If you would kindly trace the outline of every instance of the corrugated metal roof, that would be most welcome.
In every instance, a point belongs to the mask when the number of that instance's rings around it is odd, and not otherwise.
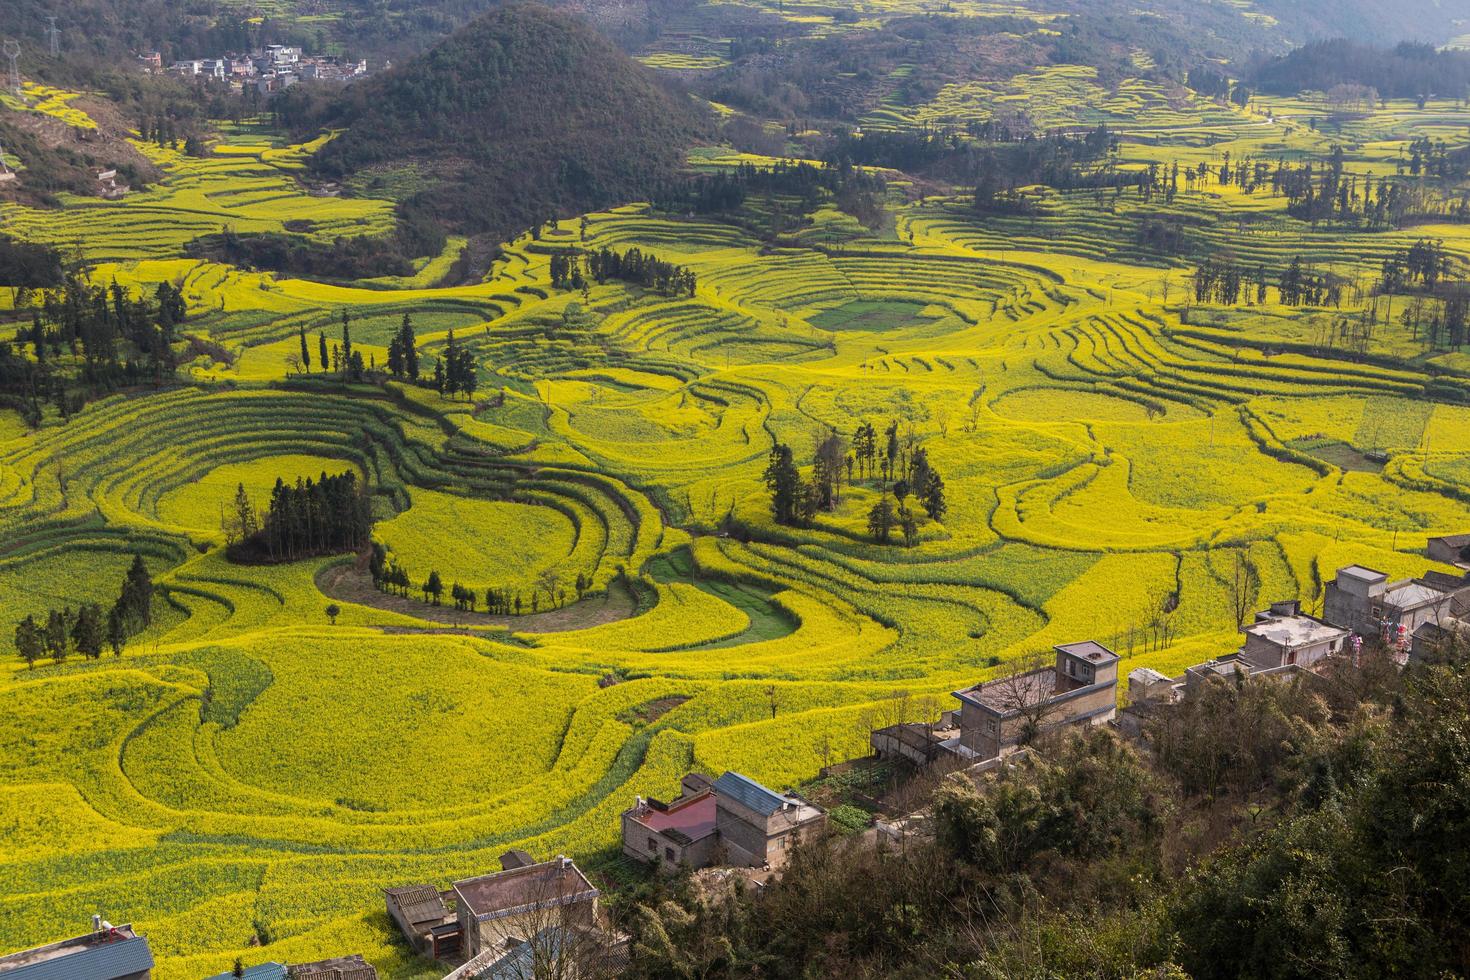
[[[145,937],[134,937],[117,941],[82,947],[74,952],[4,971],[5,980],[109,980],[153,969],[154,961]]]
[[[275,962],[266,962],[246,968],[243,972],[243,980],[286,980],[288,973],[286,965]],[[233,980],[233,972],[225,972],[206,979],[208,980]]]
[[[743,775],[727,771],[714,782],[714,789],[717,796],[729,798],[764,816],[769,816],[781,810],[786,803],[786,799]]]

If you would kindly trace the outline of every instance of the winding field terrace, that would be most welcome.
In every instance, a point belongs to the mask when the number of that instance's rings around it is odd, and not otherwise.
[[[360,951],[392,977],[416,971],[380,917],[380,887],[478,875],[508,848],[607,859],[634,794],[670,797],[685,771],[735,769],[774,787],[813,777],[827,752],[864,753],[863,711],[898,690],[941,694],[980,682],[1009,659],[1092,637],[1125,654],[1122,673],[1147,665],[1170,673],[1237,646],[1228,582],[1238,553],[1259,572],[1259,600],[1315,599],[1333,568],[1356,561],[1396,576],[1423,573],[1425,537],[1470,529],[1470,361],[1457,352],[1422,355],[1398,321],[1380,324],[1365,358],[1348,358],[1315,342],[1336,310],[1184,304],[1190,269],[1138,246],[1137,223],[1162,212],[1182,216],[1199,250],[1220,246],[1278,271],[1297,254],[1369,278],[1387,253],[1432,235],[1462,262],[1470,251],[1464,225],[1330,233],[1287,217],[1281,199],[1226,187],[1182,191],[1171,204],[1047,190],[1037,215],[979,218],[961,197],[911,198],[890,182],[891,231],[875,235],[826,205],[810,229],[771,248],[736,221],[675,217],[632,204],[512,241],[482,283],[435,289],[457,246],[416,278],[332,286],[179,258],[186,240],[225,228],[279,231],[299,219],[318,237],[383,232],[392,220],[388,201],[307,196],[292,175],[308,148],[239,142],[200,160],[159,152],[163,181],[120,202],[67,199],[58,212],[5,207],[13,232],[85,251],[100,279],[133,288],[181,282],[194,345],[181,384],[111,396],[33,432],[0,413],[0,611],[6,624],[58,604],[111,600],[133,555],[142,554],[157,587],[152,625],[119,658],[9,667],[0,703],[0,948],[67,934],[92,909],[119,910],[148,934],[165,980],[220,972],[257,937],[276,961],[310,960],[325,950]],[[348,586],[350,557],[248,567],[227,561],[219,517],[240,483],[263,505],[275,480],[353,469],[368,483],[381,541],[418,584],[431,569],[467,586],[534,592],[547,571],[599,594],[559,613],[451,618]],[[880,491],[861,479],[807,529],[775,526],[761,475],[774,442],[791,444],[803,466],[817,437],[891,419],[912,427],[946,484],[950,511],[911,548],[872,544],[864,519]],[[1120,148],[1118,167],[1218,158],[1222,151],[1307,155],[1331,143],[1292,118],[1293,104],[1243,111],[1123,87],[1099,110],[1143,120]],[[394,328],[410,314],[426,363],[454,339],[474,353],[481,384],[474,402],[399,383],[351,385],[287,374],[302,332],[334,339],[345,310],[358,348],[382,366]],[[581,293],[551,285],[553,250],[640,247],[697,273],[695,294],[670,298],[610,280]],[[1464,131],[1470,112],[1451,103],[1395,104],[1362,121],[1348,169],[1382,168],[1420,128]],[[947,92],[921,112],[879,114],[896,126],[964,111],[973,93]],[[1023,83],[1089,94],[1087,78],[1055,74]],[[1168,597],[1169,645],[1149,641],[1162,597]],[[676,706],[646,723],[636,709],[663,700]]]

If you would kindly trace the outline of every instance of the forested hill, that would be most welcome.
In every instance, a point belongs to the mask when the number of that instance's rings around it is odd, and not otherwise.
[[[1339,39],[1310,44],[1266,63],[1256,72],[1255,83],[1262,91],[1282,95],[1292,95],[1304,90],[1326,91],[1338,85],[1358,85],[1372,87],[1384,98],[1417,98],[1425,94],[1458,99],[1470,92],[1470,51],[1437,51],[1430,45],[1402,43],[1392,49],[1373,47]]]
[[[412,164],[431,181],[420,200],[449,226],[466,233],[513,234],[537,222],[644,197],[679,168],[702,123],[691,99],[670,89],[582,22],[535,4],[514,4],[491,11],[408,63],[340,93],[330,103],[313,105],[308,95],[281,101],[281,118],[294,126],[347,128],[312,160],[312,168],[322,176],[340,176],[375,167],[390,169]]]

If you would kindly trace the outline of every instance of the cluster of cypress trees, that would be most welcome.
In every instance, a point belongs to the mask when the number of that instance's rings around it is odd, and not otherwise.
[[[351,470],[334,476],[323,473],[318,480],[304,479],[291,486],[278,478],[272,491],[268,510],[260,529],[232,548],[233,558],[263,557],[273,561],[291,560],[317,555],[356,551],[368,545],[372,522],[370,502],[364,485]]]
[[[478,386],[477,370],[473,354],[470,350],[457,342],[451,329],[448,335],[443,357],[435,363],[434,374],[434,385],[439,394],[451,396],[463,392],[467,398],[472,398]]]
[[[404,378],[415,382],[419,376],[419,367],[415,333],[409,314],[405,313],[399,329],[390,341],[387,359],[388,369],[394,378]]]
[[[673,296],[685,293],[693,297],[696,285],[696,276],[692,270],[660,259],[651,253],[644,253],[635,246],[622,253],[605,247],[586,255],[587,270],[599,282],[615,279],[652,289],[664,296]]]

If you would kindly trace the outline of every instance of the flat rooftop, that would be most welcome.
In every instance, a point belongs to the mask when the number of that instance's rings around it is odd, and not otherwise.
[[[1089,640],[1061,645],[1054,648],[1058,651],[1096,663],[1103,663],[1120,660],[1119,656],[1101,644],[1095,641]]]
[[[962,701],[974,703],[993,711],[1004,713],[1016,710],[1022,705],[1033,704],[1040,700],[1052,697],[1056,691],[1056,668],[1049,666],[1016,676],[997,678],[964,690],[954,692],[954,696]]]
[[[1371,583],[1383,581],[1387,579],[1386,573],[1359,565],[1350,565],[1337,569],[1337,575]]]
[[[560,858],[547,862],[491,874],[454,883],[453,890],[467,909],[478,918],[496,918],[536,907],[549,907],[598,897],[598,891],[570,859]]]
[[[706,791],[693,797],[677,801],[662,809],[646,802],[635,808],[630,818],[655,833],[664,834],[672,831],[692,841],[696,841],[715,833],[717,801],[713,793]]]
[[[1346,637],[1350,631],[1329,625],[1309,616],[1292,616],[1267,618],[1244,627],[1242,631],[1282,648],[1298,648],[1317,645]]]

